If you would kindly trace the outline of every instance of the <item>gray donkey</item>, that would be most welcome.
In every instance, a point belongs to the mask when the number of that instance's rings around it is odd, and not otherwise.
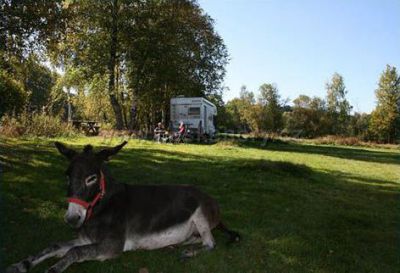
[[[215,244],[211,230],[217,227],[229,236],[230,242],[239,241],[239,234],[226,228],[221,221],[217,201],[193,186],[177,185],[132,185],[117,183],[105,169],[104,162],[114,155],[124,146],[126,142],[112,148],[108,148],[95,153],[90,145],[85,146],[83,152],[79,153],[57,142],[55,144],[59,152],[69,160],[69,166],[66,172],[68,179],[68,209],[65,215],[65,221],[78,231],[78,238],[71,241],[55,244],[45,249],[36,256],[31,256],[20,262],[12,265],[6,269],[7,273],[27,272],[31,268],[48,258],[53,257],[62,258],[46,272],[62,272],[73,263],[91,260],[97,260],[101,261],[115,257],[125,251],[140,249],[156,249],[173,245],[202,243],[202,247],[183,252],[184,257],[194,256],[198,251],[206,249],[210,250],[214,248]]]

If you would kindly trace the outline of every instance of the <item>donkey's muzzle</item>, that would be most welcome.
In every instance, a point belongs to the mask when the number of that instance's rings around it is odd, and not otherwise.
[[[86,217],[86,208],[77,204],[73,203],[69,203],[68,209],[64,217],[65,222],[74,228],[78,228],[83,224]]]
[[[65,217],[65,222],[68,224],[73,227],[79,227],[79,224],[81,216],[79,215],[69,215]]]

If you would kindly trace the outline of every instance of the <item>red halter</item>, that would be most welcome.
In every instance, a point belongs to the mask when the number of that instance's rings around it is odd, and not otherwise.
[[[76,198],[69,198],[66,200],[70,203],[75,203],[84,207],[87,211],[85,221],[89,219],[92,215],[93,209],[98,202],[103,198],[106,192],[106,185],[104,176],[102,172],[100,171],[101,176],[100,181],[100,192],[96,194],[96,195],[92,201],[91,202],[87,202],[83,200]]]

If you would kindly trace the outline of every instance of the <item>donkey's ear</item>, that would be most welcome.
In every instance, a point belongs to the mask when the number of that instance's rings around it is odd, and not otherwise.
[[[77,152],[69,148],[68,148],[63,144],[59,142],[55,142],[55,145],[59,152],[64,155],[64,156],[70,160],[77,154]]]
[[[106,161],[110,159],[108,158],[118,153],[122,148],[124,146],[127,144],[127,141],[125,141],[119,145],[116,146],[111,148],[104,149],[97,153],[97,155],[101,160],[105,160]]]

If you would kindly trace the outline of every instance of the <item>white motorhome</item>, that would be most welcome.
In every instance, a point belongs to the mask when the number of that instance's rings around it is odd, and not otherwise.
[[[193,97],[189,98],[185,97],[178,97],[176,98],[172,98],[170,102],[170,124],[173,129],[177,129],[181,120],[185,124],[190,131],[194,133],[206,134],[210,136],[214,135],[215,131],[214,118],[217,114],[217,109],[215,105],[209,101],[201,97]]]

